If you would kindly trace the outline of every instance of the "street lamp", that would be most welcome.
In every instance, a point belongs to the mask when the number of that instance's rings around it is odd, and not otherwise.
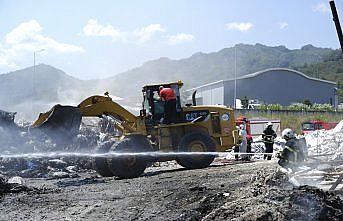
[[[35,72],[36,60],[36,54],[40,52],[42,52],[46,49],[39,49],[41,50],[34,51],[33,54],[33,59],[34,65],[33,66],[34,70],[34,74],[35,76]]]
[[[44,51],[46,49],[39,49],[41,50],[37,50],[33,52],[33,68],[32,83],[32,89],[31,104],[31,113],[33,113],[33,99],[35,98],[33,98],[35,94],[34,81],[35,81],[36,67],[36,54]]]

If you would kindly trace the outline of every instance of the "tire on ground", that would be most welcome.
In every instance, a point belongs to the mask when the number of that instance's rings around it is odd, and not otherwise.
[[[110,177],[115,176],[109,168],[109,166],[106,157],[94,157],[93,162],[93,167],[101,176],[106,177]],[[98,146],[95,150],[96,153],[108,153],[110,149],[114,142],[115,141],[110,141]]]
[[[178,150],[180,152],[214,152],[216,151],[216,147],[215,143],[210,136],[204,133],[200,132],[192,132],[187,134],[181,139]],[[193,156],[189,155],[187,156],[180,156],[176,159],[177,163],[184,167],[189,169],[193,169],[204,168],[210,165],[214,160],[215,156],[213,155]],[[198,150],[199,148],[203,150]]]
[[[126,178],[124,179],[139,177],[143,173],[147,166],[148,162],[146,156],[127,156],[118,156],[107,159],[111,172],[116,176],[120,178]],[[140,136],[136,135],[137,136],[132,136],[122,139],[124,140],[119,141],[112,146],[110,150],[112,152],[134,153],[145,152],[149,152],[153,150],[148,140],[144,136]]]

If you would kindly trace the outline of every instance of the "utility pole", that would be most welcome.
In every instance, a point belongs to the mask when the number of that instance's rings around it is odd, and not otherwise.
[[[236,105],[237,91],[237,55],[236,44],[234,47],[235,54],[234,65],[234,109],[236,109]]]
[[[329,4],[330,4],[331,9],[333,17],[333,20],[335,24],[337,33],[341,48],[343,54],[343,36],[341,27],[338,15],[335,4],[334,0],[330,0]]]
[[[39,49],[41,50],[34,51],[33,54],[33,68],[32,83],[32,89],[31,104],[31,113],[33,113],[33,101],[35,93],[34,83],[35,79],[36,69],[36,54],[45,50],[46,49]]]
[[[35,76],[35,72],[36,60],[36,54],[45,50],[46,49],[39,49],[41,50],[34,51],[33,54],[33,64],[34,62],[33,69],[33,73]]]
[[[336,30],[340,44],[342,53],[343,53],[343,35],[339,19],[335,4],[334,0],[330,0],[330,2],[329,2],[333,17],[333,20],[335,24]],[[335,94],[334,103],[336,110],[338,107],[338,102],[339,104],[338,98],[338,94],[339,86],[337,91],[336,87],[335,90]]]

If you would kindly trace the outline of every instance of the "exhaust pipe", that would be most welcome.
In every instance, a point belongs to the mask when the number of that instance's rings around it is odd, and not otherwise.
[[[197,91],[195,90],[192,94],[192,105],[195,106],[196,106],[196,96],[195,98],[196,94]]]

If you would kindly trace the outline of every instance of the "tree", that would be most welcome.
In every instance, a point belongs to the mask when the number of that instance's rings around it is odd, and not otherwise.
[[[249,100],[247,96],[246,96],[242,99],[241,100],[242,108],[244,109],[248,109],[249,105]]]
[[[313,104],[309,99],[305,99],[303,102],[303,104],[309,106],[310,108]]]

